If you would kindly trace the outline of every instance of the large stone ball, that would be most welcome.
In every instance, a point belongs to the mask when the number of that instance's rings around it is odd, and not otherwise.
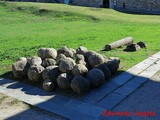
[[[48,67],[44,70],[42,74],[43,78],[43,80],[49,80],[56,81],[56,80],[60,73],[58,66],[50,66]]]
[[[67,49],[66,51],[65,49],[64,55],[67,57],[73,58],[74,56],[74,54],[71,50]]]
[[[60,54],[64,54],[65,52],[65,51],[69,49],[67,46],[63,46],[62,48],[58,49],[57,53]]]
[[[76,51],[77,54],[83,54],[84,55],[88,50],[86,47],[82,46],[80,46]]]
[[[23,60],[21,61],[27,61],[27,58],[25,57],[20,57],[16,60],[19,61]]]
[[[76,62],[81,60],[85,61],[85,59],[83,55],[81,54],[76,54],[75,59],[76,57]]]
[[[92,56],[98,53],[94,52],[95,51],[88,51],[83,55],[85,56],[85,60],[88,60],[90,56]]]
[[[70,48],[68,49],[72,51],[74,55],[76,54],[76,50],[72,48]]]
[[[57,79],[57,83],[59,87],[59,88],[63,89],[67,89],[65,90],[72,88],[70,86],[71,80],[72,80],[74,76],[70,74],[66,73],[63,73],[59,75]]]
[[[95,68],[91,70],[90,70],[87,75],[87,78],[90,82],[93,87],[98,87],[102,85],[104,83],[105,79],[105,75],[104,74],[100,69]]]
[[[20,79],[26,76],[27,76],[27,72],[29,68],[29,63],[28,65],[27,60],[20,60],[16,62],[12,65],[12,70],[14,77]]]
[[[56,60],[57,64],[59,65],[61,61],[62,60],[66,59],[66,56],[65,55],[60,53],[60,54],[57,55]]]
[[[43,59],[49,58],[56,59],[57,55],[57,51],[53,48],[42,48],[38,50],[38,56],[42,58]]]
[[[113,73],[114,75],[115,71],[116,73],[119,67],[120,61],[116,59],[112,60],[111,60],[107,62],[107,65],[111,72],[112,75]]]
[[[41,65],[33,65],[29,68],[28,72],[28,76],[29,80],[36,82],[36,81],[40,81],[42,76],[42,73],[44,69]]]
[[[28,64],[29,62],[30,66],[35,65],[41,65],[42,63],[42,61],[40,57],[34,56],[28,59]]]
[[[71,72],[73,68],[76,64],[74,60],[70,58],[65,58],[67,59],[62,60],[59,65],[59,69],[61,72],[65,72],[66,73]]]
[[[83,75],[87,74],[88,70],[85,65],[81,64],[78,64],[74,66],[72,70],[72,74],[75,76],[79,75]]]
[[[87,64],[84,60],[80,60],[75,63],[77,64],[81,64],[86,66]]]
[[[47,67],[43,70],[42,75],[44,81],[49,80],[50,80],[50,71],[54,68],[56,67],[54,66],[49,66]]]
[[[90,82],[87,80],[89,79],[87,79],[80,75],[81,76],[76,76],[72,79],[71,83],[71,87],[73,91],[79,94],[83,94],[89,90],[90,86]]]
[[[111,74],[110,70],[106,64],[100,64],[100,65],[95,68],[97,68],[101,70],[104,74],[105,76],[105,80],[109,79],[111,75]]]
[[[58,66],[54,66],[54,67],[55,68],[51,69],[50,74],[50,78],[51,80],[56,82],[57,77],[61,74],[61,71],[60,71]]]
[[[55,87],[54,83],[50,80],[46,80],[48,81],[44,81],[43,84],[43,89],[48,92],[49,92],[53,91]]]
[[[57,63],[56,62],[54,59],[50,58],[45,58],[47,59],[43,60],[42,65],[44,67],[53,66]]]
[[[104,63],[104,61],[105,61],[103,56],[97,53],[98,54],[91,55],[88,59],[88,61],[91,67],[97,67],[99,65]]]

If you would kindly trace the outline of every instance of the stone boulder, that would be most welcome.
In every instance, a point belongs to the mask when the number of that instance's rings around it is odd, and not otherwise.
[[[119,67],[120,61],[116,59],[114,59],[109,61],[108,60],[107,65],[110,70],[111,74],[112,74],[116,73]]]
[[[27,76],[27,72],[29,68],[29,63],[28,65],[27,60],[20,60],[16,62],[12,65],[12,71],[15,78],[19,79],[23,78]]]
[[[40,81],[42,76],[42,73],[44,69],[41,65],[33,65],[29,68],[28,72],[28,76],[29,80],[33,81],[34,82]]]
[[[87,80],[89,79],[87,79],[80,75],[81,76],[76,76],[72,79],[71,83],[71,87],[73,91],[79,94],[83,94],[89,90],[90,86],[90,82]]]
[[[62,72],[67,73],[71,72],[73,68],[76,64],[74,60],[68,57],[68,58],[65,59],[60,62],[59,66],[59,70]]]
[[[99,69],[103,72],[105,76],[105,80],[108,80],[110,78],[111,74],[110,70],[106,64],[101,64],[95,68],[98,68]]]
[[[81,54],[77,54],[75,55],[76,61],[77,62],[81,60],[85,61],[85,57]]]
[[[38,50],[38,56],[42,58],[40,59],[42,59],[45,60],[43,59],[49,58],[56,59],[57,55],[57,51],[53,48],[42,48]]]
[[[76,54],[80,54],[84,55],[88,50],[86,47],[82,46],[81,46],[76,50]]]
[[[46,80],[48,80],[56,81],[57,78],[60,74],[59,67],[57,66],[50,66],[48,67],[44,70],[42,74],[44,82]]]
[[[62,60],[66,59],[66,56],[63,54],[61,53],[57,55],[56,61],[58,65],[59,65]]]
[[[84,60],[80,60],[75,63],[77,64],[81,64],[86,66],[87,64]]]
[[[75,76],[82,75],[84,75],[88,73],[88,70],[86,66],[82,64],[78,64],[74,66],[72,70],[72,74]]]
[[[48,92],[49,92],[53,91],[55,87],[54,83],[50,80],[46,80],[48,81],[44,81],[43,84],[43,89]]]
[[[71,74],[65,73],[60,74],[57,78],[57,83],[59,87],[59,88],[64,89],[66,90],[72,88],[70,86],[71,80],[72,80],[74,76]]]
[[[102,85],[105,81],[105,76],[103,72],[99,69],[95,68],[93,68],[93,69],[89,71],[86,77],[90,82],[93,87],[98,87]]]
[[[56,53],[60,54],[64,54],[66,50],[70,49],[66,46],[64,46],[56,51],[58,52]]]
[[[42,63],[42,59],[40,57],[34,56],[28,59],[28,64],[29,62],[30,66],[35,65],[41,65]]]
[[[88,62],[91,67],[96,67],[101,64],[103,64],[105,61],[104,57],[101,55],[97,53],[97,54],[92,55],[88,58]]]
[[[46,58],[44,61],[43,59],[42,66],[46,68],[46,67],[50,66],[54,66],[56,63],[56,61],[54,59],[50,58]]]
[[[20,57],[16,60],[19,61],[27,61],[27,58],[25,57]]]

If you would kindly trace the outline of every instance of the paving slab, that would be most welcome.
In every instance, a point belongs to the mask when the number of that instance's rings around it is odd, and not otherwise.
[[[97,106],[99,106],[105,109],[110,110],[114,108],[114,107],[120,103],[120,101],[122,101],[126,96],[116,93],[112,92],[114,93],[112,93],[106,97],[101,101],[98,103],[97,102]]]

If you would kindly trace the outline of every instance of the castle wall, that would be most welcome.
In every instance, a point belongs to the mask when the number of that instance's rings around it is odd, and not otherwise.
[[[72,4],[75,5],[83,6],[94,7],[101,7],[103,2],[103,0],[73,0]]]
[[[160,14],[160,0],[109,0],[110,2],[109,6],[114,9],[126,12],[138,13],[142,13],[143,15],[143,13],[154,14]],[[30,2],[28,1],[39,2],[52,2],[69,4],[81,6],[96,7],[103,7],[103,0],[12,0],[15,1],[26,1]],[[124,2],[125,4],[125,10],[124,7]]]
[[[115,0],[117,1],[117,5],[116,5],[115,9],[129,12],[139,13],[143,13],[156,14],[160,14],[160,0]],[[125,10],[123,10],[123,1],[125,4]]]

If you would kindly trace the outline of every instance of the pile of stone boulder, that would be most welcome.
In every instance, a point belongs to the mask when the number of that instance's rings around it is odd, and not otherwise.
[[[14,77],[18,79],[20,79],[28,77],[29,80],[33,82],[37,82],[42,83],[43,89],[47,91],[54,91],[57,86],[61,89],[66,90],[72,89],[75,92],[79,94],[83,94],[91,88],[93,88],[100,87],[103,83],[109,79],[111,75],[115,73],[119,67],[120,62],[119,58],[116,58],[112,57],[108,58],[100,54],[93,51],[89,51],[86,47],[81,46],[76,50],[73,49],[66,46],[65,46],[57,50],[53,48],[42,48],[38,50],[38,56],[34,56],[29,58],[21,57],[12,65],[12,69]]]

